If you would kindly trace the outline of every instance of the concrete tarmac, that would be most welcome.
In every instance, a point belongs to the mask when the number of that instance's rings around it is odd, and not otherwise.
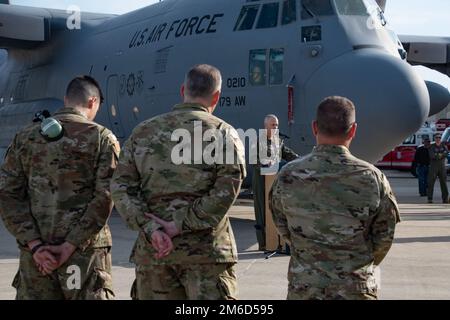
[[[434,204],[427,204],[426,197],[419,197],[417,181],[409,172],[385,171],[399,202],[402,221],[398,226],[393,247],[381,266],[381,283],[380,298],[385,300],[400,299],[450,299],[450,238],[450,204],[441,204],[439,186],[436,182]],[[240,291],[239,298],[252,300],[285,299],[287,292],[287,281],[286,276],[289,260],[289,256],[277,255],[269,259],[265,259],[266,255],[258,250],[254,228],[254,217],[252,200],[240,200],[233,208],[230,214],[233,228],[238,245],[239,259],[237,270]],[[134,266],[128,262],[129,254],[136,237],[135,233],[127,229],[117,213],[113,213],[110,224],[113,235],[113,279],[117,299],[129,299],[129,293],[134,277]],[[17,247],[13,238],[0,222],[0,300],[13,299],[16,291],[10,286],[18,265],[18,254]]]

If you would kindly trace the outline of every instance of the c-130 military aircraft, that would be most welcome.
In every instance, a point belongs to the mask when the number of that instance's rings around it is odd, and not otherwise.
[[[223,93],[216,114],[239,129],[260,128],[266,114],[273,113],[279,116],[281,130],[292,138],[286,143],[301,155],[310,152],[315,142],[310,127],[318,103],[329,95],[341,95],[352,99],[357,107],[358,134],[352,146],[352,153],[373,163],[420,127],[428,117],[445,108],[450,100],[448,89],[435,84],[426,84],[406,60],[408,55],[397,35],[389,27],[383,13],[385,1],[361,0],[167,0],[120,16],[90,13],[81,13],[81,29],[70,30],[66,25],[70,15],[65,11],[0,4],[0,48],[5,49],[0,61],[0,158],[21,126],[29,124],[36,112],[45,109],[52,112],[62,106],[66,85],[76,75],[89,74],[98,80],[105,92],[106,101],[95,120],[112,130],[123,143],[137,124],[152,116],[169,111],[172,105],[180,101],[179,87],[188,68],[201,62],[217,66],[223,73]],[[427,50],[434,46],[411,41],[406,46],[414,57],[426,60]],[[444,48],[450,52],[448,39],[444,39]],[[447,55],[442,63],[449,71]],[[443,67],[431,61],[430,66]]]

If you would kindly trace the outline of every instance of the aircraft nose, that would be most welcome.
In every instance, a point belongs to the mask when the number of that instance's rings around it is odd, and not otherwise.
[[[428,91],[424,81],[417,74],[409,64],[378,49],[363,49],[350,52],[328,62],[317,71],[308,82],[305,88],[306,106],[315,112],[317,106],[323,98],[334,95],[345,96],[355,103],[358,126],[357,135],[352,144],[351,150],[354,155],[373,163],[381,159],[386,153],[420,128],[428,116],[430,108],[430,101]]]

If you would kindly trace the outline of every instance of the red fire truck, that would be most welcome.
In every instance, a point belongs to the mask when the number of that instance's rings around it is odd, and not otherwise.
[[[420,130],[411,136],[406,139],[402,144],[396,147],[390,152],[384,156],[382,160],[376,163],[376,166],[381,168],[388,169],[401,169],[410,170],[413,162],[416,149],[423,143],[423,139],[426,135],[433,142],[433,136],[436,131],[428,125],[424,125]]]

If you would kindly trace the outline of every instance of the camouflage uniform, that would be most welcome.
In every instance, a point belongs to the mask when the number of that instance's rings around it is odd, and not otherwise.
[[[53,116],[61,122],[65,130],[64,138],[56,142],[48,142],[40,135],[40,124],[32,124],[17,134],[9,149],[0,173],[0,213],[7,229],[15,236],[20,249],[20,266],[13,284],[17,289],[17,299],[109,299],[114,297],[111,280],[111,262],[110,249],[112,242],[110,231],[107,222],[113,206],[109,190],[109,183],[118,160],[119,146],[116,138],[109,130],[89,120],[74,108],[63,108]],[[57,245],[67,241],[76,246],[76,250],[66,263],[49,276],[43,276],[39,273],[26,243],[39,238],[46,244]],[[67,286],[68,267],[73,265],[78,266],[81,272],[81,286],[79,290],[69,290]]]
[[[442,198],[443,203],[448,203],[448,199],[449,195],[447,185],[447,176],[445,164],[448,153],[447,147],[443,143],[438,147],[435,143],[431,143],[429,150],[430,162],[430,166],[428,175],[428,179],[427,196],[429,201],[433,200],[434,187],[436,178],[439,178],[440,185]]]
[[[265,176],[261,174],[261,169],[262,165],[258,156],[258,163],[253,166],[252,186],[254,205],[255,219],[256,223],[255,225],[257,241],[259,245],[259,250],[265,250],[266,242],[265,225],[266,227],[265,214]],[[289,148],[284,145],[284,140],[280,140],[279,150],[281,150],[280,159],[288,162],[296,159],[300,156]],[[267,138],[267,157],[271,157],[271,140]],[[259,153],[259,143],[256,147]]]
[[[289,282],[288,299],[377,299],[377,288],[374,276],[374,266],[379,265],[390,249],[394,235],[395,226],[400,219],[395,197],[384,174],[370,164],[356,158],[343,146],[330,146],[322,145],[315,148],[311,154],[288,164],[282,169],[272,188],[270,195],[270,202],[275,224],[281,236],[291,244],[291,258],[288,275]]]
[[[144,122],[135,129],[123,148],[117,169],[111,183],[112,196],[119,212],[131,229],[140,231],[131,255],[131,262],[136,264],[136,279],[131,294],[134,299],[236,299],[236,280],[233,267],[237,260],[237,251],[234,237],[227,213],[238,195],[242,181],[245,177],[244,150],[235,130],[222,120],[208,113],[205,107],[195,104],[181,104],[175,106],[172,112],[155,117]],[[193,137],[194,121],[201,121],[201,132],[210,129],[217,129],[231,144],[235,164],[186,164],[176,165],[172,162],[171,154],[178,141],[171,141],[172,132],[177,129],[186,129]],[[182,233],[173,238],[174,250],[167,256],[159,260],[154,258],[155,251],[149,241],[154,230],[159,230],[161,226],[143,214],[150,212],[167,221],[174,221]],[[207,143],[203,142],[203,149]],[[190,141],[186,145],[191,146]]]

